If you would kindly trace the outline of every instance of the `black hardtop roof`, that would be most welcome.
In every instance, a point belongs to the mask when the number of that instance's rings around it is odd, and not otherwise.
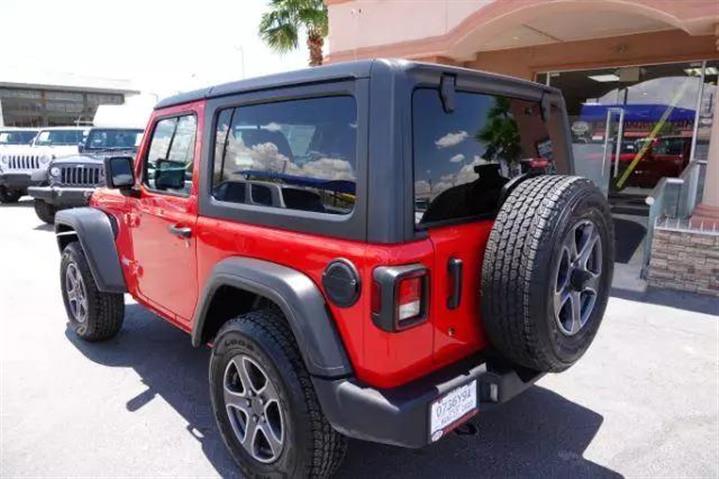
[[[161,100],[154,109],[160,109],[185,103],[235,94],[301,84],[317,83],[336,80],[349,79],[369,78],[374,68],[382,68],[394,74],[402,74],[413,71],[439,71],[486,78],[500,79],[506,82],[537,88],[550,93],[558,93],[557,89],[518,78],[467,68],[439,64],[425,63],[399,59],[372,59],[343,62],[247,79],[208,87],[175,95]]]

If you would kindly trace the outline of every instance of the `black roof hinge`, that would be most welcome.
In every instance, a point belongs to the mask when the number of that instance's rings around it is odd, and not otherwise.
[[[550,117],[551,111],[551,101],[549,95],[543,91],[540,103],[541,103],[541,117],[544,122],[548,122]]]
[[[456,76],[447,74],[442,74],[440,85],[440,97],[442,102],[443,108],[446,113],[450,113],[454,111],[455,107],[456,87]]]

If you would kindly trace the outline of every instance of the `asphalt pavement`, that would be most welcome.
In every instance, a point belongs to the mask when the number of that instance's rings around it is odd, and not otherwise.
[[[92,344],[81,342],[68,331],[59,288],[59,255],[51,228],[39,222],[28,199],[15,206],[0,206],[0,477],[237,477],[237,470],[224,448],[212,419],[207,385],[208,349],[193,349],[189,337],[129,300],[123,331],[109,342]],[[463,435],[453,434],[434,445],[418,451],[353,441],[338,477],[446,477],[469,478],[536,477],[668,477],[719,478],[719,300],[704,297],[660,291],[640,292],[616,290],[594,344],[581,361],[564,374],[546,376],[534,388],[503,407],[477,416]]]

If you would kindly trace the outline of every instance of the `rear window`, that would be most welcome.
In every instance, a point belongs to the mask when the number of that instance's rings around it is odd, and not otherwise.
[[[30,130],[31,131],[6,131],[0,132],[0,145],[22,145],[31,143],[38,132]]]
[[[327,97],[292,100],[244,106],[220,111],[217,122],[213,180],[213,196],[220,201],[239,203],[246,201],[243,184],[261,182],[269,186],[253,185],[251,193],[253,204],[266,206],[333,214],[348,214],[353,210],[356,199],[356,106],[353,96],[331,96]],[[271,186],[281,190],[282,201],[278,192],[273,199]]]
[[[40,146],[50,146],[77,145],[83,142],[86,134],[86,130],[41,130],[35,141],[35,145]]]
[[[437,89],[421,88],[414,91],[412,108],[413,120],[414,192],[415,223],[420,226],[494,215],[502,187],[512,177],[531,170],[553,171],[552,145],[541,112],[540,103],[513,98],[468,92],[457,92],[454,112],[445,112]]]
[[[85,149],[131,149],[138,146],[142,137],[143,130],[135,129],[93,129],[90,132],[85,143]]]

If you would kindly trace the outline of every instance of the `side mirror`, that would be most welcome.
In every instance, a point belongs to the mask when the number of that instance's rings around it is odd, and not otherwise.
[[[110,188],[115,188],[123,190],[129,190],[134,186],[135,182],[133,167],[133,161],[132,157],[124,156],[118,157],[110,157],[105,159],[104,162],[106,185]]]
[[[84,149],[84,144],[83,142],[79,142],[78,145],[78,152],[81,153],[83,152],[85,148]]]
[[[160,190],[172,190],[183,189],[185,186],[185,180],[186,172],[184,163],[168,160],[158,159],[156,163],[156,167],[154,179],[155,187]]]

